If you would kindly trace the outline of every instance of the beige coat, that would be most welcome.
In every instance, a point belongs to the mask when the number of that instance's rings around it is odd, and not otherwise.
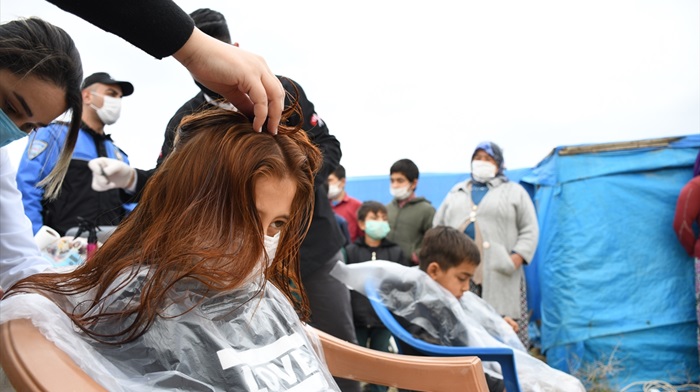
[[[501,314],[516,319],[520,318],[520,288],[525,276],[521,267],[516,270],[510,256],[512,252],[517,252],[527,262],[532,260],[537,246],[539,230],[534,206],[528,194],[521,185],[497,177],[489,182],[489,190],[476,208],[476,223],[480,236],[480,248],[482,252],[481,272],[482,282],[482,296],[488,302]],[[471,180],[457,183],[448,193],[435,215],[433,222],[433,226],[442,225],[462,229],[470,218],[470,214],[474,209],[471,197]]]

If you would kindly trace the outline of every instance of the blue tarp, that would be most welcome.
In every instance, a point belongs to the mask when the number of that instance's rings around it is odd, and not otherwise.
[[[459,182],[464,181],[470,177],[469,172],[463,173],[420,173],[416,195],[424,197],[437,209],[451,188]],[[356,198],[361,201],[375,200],[385,204],[389,203],[392,198],[389,192],[390,186],[389,174],[383,176],[348,177],[346,184],[346,190],[349,195]],[[506,170],[505,173],[508,178],[513,181],[518,181],[523,177],[531,173],[533,169],[527,168],[526,169]],[[528,190],[529,184],[523,184]],[[532,192],[531,186],[529,191]]]
[[[521,180],[533,185],[540,229],[540,240],[535,260],[541,295],[541,342],[549,364],[565,371],[577,372],[599,363],[615,363],[617,370],[607,376],[612,388],[618,389],[634,381],[659,380],[674,382],[700,381],[696,335],[693,259],[683,251],[672,228],[676,200],[681,188],[692,177],[692,168],[700,147],[700,135],[692,135],[664,147],[585,153],[564,156],[559,154],[563,147],[559,147]]]
[[[681,383],[691,381],[700,382],[696,333],[693,260],[683,251],[672,228],[675,203],[681,188],[691,178],[693,165],[700,148],[700,135],[689,135],[660,147],[560,155],[565,146],[558,147],[536,167],[507,171],[507,176],[525,187],[533,198],[537,210],[540,229],[539,246],[533,261],[525,269],[528,285],[528,302],[535,320],[541,320],[541,343],[550,365],[574,374],[602,364],[612,364],[613,372],[605,376],[613,389],[619,389],[635,381],[658,380]],[[371,200],[389,203],[389,174],[383,176],[348,178],[347,192],[362,201]],[[425,196],[437,209],[452,185],[469,177],[468,173],[442,174],[421,174],[417,194]]]

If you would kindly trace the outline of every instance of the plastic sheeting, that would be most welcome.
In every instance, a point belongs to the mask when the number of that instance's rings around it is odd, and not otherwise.
[[[700,371],[695,331],[696,323],[693,281],[693,260],[683,251],[672,228],[675,203],[681,188],[691,177],[692,166],[700,148],[700,134],[682,138],[664,147],[628,149],[623,151],[582,153],[574,155],[559,155],[559,147],[522,180],[536,187],[535,200],[540,227],[540,240],[534,263],[538,270],[538,282],[541,293],[542,346],[551,365],[570,372],[585,372],[599,364],[613,364],[614,370],[604,376],[612,389],[619,389],[634,381],[657,380],[679,383],[700,381]]]
[[[426,331],[431,338],[446,346],[497,347],[509,347],[513,348],[519,381],[523,390],[537,392],[568,392],[585,391],[579,380],[567,374],[552,368],[527,353],[512,329],[492,307],[474,294],[467,292],[459,300],[426,274],[415,267],[406,267],[392,262],[379,260],[347,265],[339,262],[330,274],[354,290],[365,295],[364,285],[369,281],[375,283],[382,301],[391,312]],[[490,374],[500,376],[500,367],[494,362],[484,362],[484,370]]]
[[[162,391],[174,389],[192,391],[229,391],[234,390],[259,391],[319,391],[338,390],[323,359],[319,341],[310,340],[291,305],[281,292],[268,283],[261,293],[256,283],[249,283],[234,291],[211,296],[201,296],[201,286],[182,283],[169,297],[174,301],[165,311],[170,318],[159,317],[143,336],[132,342],[116,346],[97,343],[75,331],[72,322],[54,303],[39,294],[25,294],[14,296],[0,302],[0,323],[17,318],[30,318],[45,336],[63,350],[90,376],[110,391]],[[122,309],[140,288],[139,279],[135,279],[111,301],[110,309]],[[123,327],[123,323],[116,321],[98,326],[100,333]],[[193,311],[181,314],[194,305]],[[73,297],[73,304],[80,300]]]

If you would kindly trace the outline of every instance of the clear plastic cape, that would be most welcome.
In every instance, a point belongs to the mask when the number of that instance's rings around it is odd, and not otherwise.
[[[514,331],[496,311],[487,302],[470,292],[465,293],[459,300],[417,267],[406,267],[393,262],[377,260],[348,265],[339,262],[331,272],[332,276],[344,283],[350,288],[364,295],[366,282],[373,282],[383,303],[393,314],[402,318],[426,332],[434,343],[447,346],[494,347],[509,347],[513,349],[519,383],[524,391],[541,392],[567,392],[586,391],[579,379],[551,367],[545,363],[528,354]],[[484,370],[494,376],[501,377],[499,364],[492,362],[484,362]]]
[[[65,352],[91,377],[110,391],[162,391],[166,390],[201,391],[229,391],[234,390],[257,391],[335,391],[339,390],[327,368],[317,336],[308,336],[306,330],[286,297],[269,281],[260,292],[259,283],[249,282],[234,291],[205,296],[196,284],[182,284],[174,288],[163,318],[159,317],[143,336],[129,343],[117,345],[98,343],[84,335],[53,302],[39,294],[21,294],[0,301],[0,323],[19,318],[30,318],[43,334]],[[137,297],[143,276],[139,274],[105,304],[110,309],[119,309]],[[118,330],[123,324],[107,322],[95,328],[100,332],[108,333]],[[80,298],[69,298],[69,306],[80,303]]]

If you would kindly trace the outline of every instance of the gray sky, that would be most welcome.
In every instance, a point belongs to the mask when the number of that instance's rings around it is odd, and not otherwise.
[[[384,175],[396,159],[411,158],[423,172],[465,172],[475,144],[489,139],[503,146],[507,168],[515,169],[537,165],[555,146],[643,139],[700,133],[700,2],[693,0],[492,1],[371,1],[333,2],[316,0],[226,1],[176,1],[187,13],[204,6],[221,11],[227,17],[233,38],[243,48],[264,56],[274,73],[288,76],[300,83],[333,134],[340,140],[348,176]],[[0,21],[36,15],[65,29],[75,40],[83,60],[85,75],[104,70],[135,85],[135,94],[124,99],[121,120],[105,129],[129,156],[134,167],[153,168],[162,143],[165,126],[175,111],[198,91],[187,72],[174,59],[156,60],[125,42],[42,0],[1,0]],[[27,139],[12,144],[13,157],[19,157]]]

